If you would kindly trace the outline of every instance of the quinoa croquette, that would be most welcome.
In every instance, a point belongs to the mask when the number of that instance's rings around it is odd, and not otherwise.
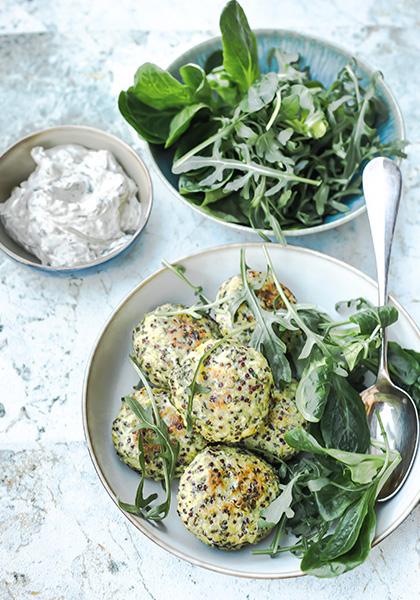
[[[189,315],[181,312],[185,307],[178,304],[165,304],[146,314],[142,320],[133,331],[133,346],[134,354],[141,368],[152,383],[158,386],[168,387],[168,379],[173,369],[185,355],[189,351],[193,350],[202,342],[211,338],[217,338],[219,334],[217,325],[211,318],[204,316],[196,319]],[[173,313],[178,311],[180,314],[163,317],[163,313]]]
[[[197,455],[181,476],[178,494],[178,514],[188,530],[204,543],[224,549],[238,549],[244,545],[256,543],[270,532],[270,527],[260,527],[260,514],[278,495],[280,491],[278,478],[273,468],[260,458],[244,450],[223,446],[210,446]]]
[[[194,428],[208,440],[214,442],[236,442],[255,433],[262,424],[268,413],[270,391],[272,384],[272,374],[266,359],[258,350],[227,340],[216,346],[216,340],[208,340],[189,353],[174,371],[170,381],[173,402],[177,409],[185,418],[188,405],[189,387],[193,381],[195,372],[203,356],[214,346],[215,348],[201,364],[196,379],[196,389],[192,404],[192,419]]]

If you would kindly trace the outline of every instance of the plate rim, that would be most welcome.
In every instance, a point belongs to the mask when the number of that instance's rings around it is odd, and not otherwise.
[[[265,573],[238,571],[230,568],[224,568],[188,554],[159,539],[154,533],[143,526],[143,522],[119,507],[118,500],[99,465],[90,435],[87,413],[87,402],[92,363],[95,357],[99,345],[104,334],[116,315],[123,307],[141,288],[168,269],[164,265],[149,275],[137,284],[118,304],[106,320],[95,340],[86,365],[84,376],[82,392],[82,417],[85,440],[93,466],[106,492],[122,514],[143,534],[150,540],[163,549],[191,564],[222,574],[247,579],[270,580],[287,579],[307,576],[302,570],[290,571],[283,573]],[[174,264],[199,256],[230,249],[240,250],[242,248],[262,248],[266,245],[279,247],[286,250],[289,248],[296,252],[313,256],[323,259],[362,277],[365,281],[377,287],[377,283],[369,276],[355,267],[339,259],[318,251],[301,246],[278,244],[266,244],[262,242],[245,242],[212,246],[173,260]],[[416,496],[405,511],[379,536],[375,537],[372,543],[372,548],[381,542],[402,524],[420,501],[420,486]],[[409,313],[391,294],[389,298],[404,316],[420,340],[420,329]]]
[[[246,225],[224,221],[204,211],[199,207],[190,202],[175,189],[165,176],[154,157],[150,143],[145,142],[146,151],[149,159],[156,173],[169,191],[179,200],[198,214],[220,225],[225,226],[237,231],[259,235],[256,231]],[[314,41],[342,54],[348,57],[350,61],[353,57],[359,66],[372,76],[377,70],[342,46],[319,36],[291,29],[279,28],[257,28],[252,31],[256,34],[282,34]],[[366,212],[366,203],[349,213],[342,213],[343,216],[335,221],[327,222],[307,228],[291,229],[283,231],[286,238],[302,237],[315,234],[334,229],[351,221]],[[386,81],[382,79],[380,83],[395,116],[396,127],[403,141],[406,136],[406,129],[403,114],[397,99]],[[193,50],[200,50],[221,40],[221,36],[213,36],[187,49],[173,60],[166,68],[169,72],[176,68],[175,63],[181,60]],[[260,229],[262,233],[268,236],[273,236],[273,231],[268,229]],[[395,161],[399,166],[402,160],[398,157]]]

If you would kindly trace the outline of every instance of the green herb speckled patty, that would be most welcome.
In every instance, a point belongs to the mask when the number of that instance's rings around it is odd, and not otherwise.
[[[295,401],[297,382],[294,381],[284,387],[281,391],[273,388],[271,394],[269,413],[264,423],[255,434],[243,440],[244,446],[248,449],[262,454],[265,458],[271,462],[275,462],[289,459],[297,452],[286,443],[284,437],[286,432],[298,427],[304,426],[306,422],[304,418],[298,410]]]
[[[137,325],[133,332],[133,345],[134,353],[142,369],[152,383],[159,386],[168,387],[168,380],[174,366],[178,364],[185,354],[199,345],[202,341],[220,336],[217,325],[210,317],[203,317],[196,319],[186,314],[181,314],[170,316],[160,316],[160,313],[179,311],[186,307],[178,304],[164,304],[144,316],[143,320]]]
[[[214,311],[214,317],[219,326],[223,336],[231,334],[234,329],[245,325],[249,322],[249,328],[235,333],[235,337],[243,343],[248,344],[252,334],[255,324],[255,320],[252,311],[245,302],[238,304],[244,290],[241,276],[237,275],[230,278],[221,284],[216,299],[218,301],[223,301]],[[254,291],[263,309],[272,311],[278,294],[277,288],[271,275],[267,277],[266,274],[258,271],[248,270],[248,280],[253,288],[258,287]],[[287,297],[291,302],[295,303],[296,299],[292,293],[286,286],[281,285]],[[283,300],[279,299],[276,303],[276,308],[284,308]]]
[[[195,432],[188,434],[182,419],[170,401],[170,394],[166,390],[155,388],[153,393],[161,417],[167,426],[171,439],[179,443],[179,452],[175,474],[179,477],[185,468],[201,450],[208,444],[201,435]],[[113,422],[112,431],[112,439],[117,453],[123,462],[135,470],[140,471],[140,466],[138,456],[138,431],[134,431],[139,424],[139,420],[123,399],[118,415]],[[163,478],[162,462],[159,456],[159,446],[156,442],[155,434],[149,429],[140,431],[143,437],[143,445],[145,453],[145,476],[152,479],[159,480]],[[145,408],[150,408],[151,404],[145,388],[133,393],[132,398]]]
[[[270,528],[260,528],[259,523],[261,510],[267,507],[279,494],[279,481],[272,467],[263,460],[244,450],[226,446],[210,446],[195,457],[191,464],[187,467],[180,479],[178,495],[178,513],[186,528],[204,543],[224,549],[237,549],[246,544],[252,544],[257,542],[270,532]]]
[[[268,414],[270,389],[272,384],[272,374],[265,357],[256,350],[232,341],[225,341],[219,346],[203,361],[196,380],[198,387],[194,396],[192,411],[194,428],[210,441],[217,442],[236,442],[256,432]],[[185,419],[188,402],[188,387],[193,380],[194,374],[201,357],[215,344],[217,340],[208,340],[189,353],[174,371],[170,381],[173,403]]]

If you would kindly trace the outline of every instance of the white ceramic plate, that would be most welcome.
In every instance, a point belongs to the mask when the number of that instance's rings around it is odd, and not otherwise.
[[[167,269],[161,269],[139,284],[113,313],[99,336],[87,368],[83,400],[83,415],[86,438],[92,459],[102,483],[115,503],[118,497],[129,502],[133,500],[139,476],[119,461],[115,453],[111,439],[111,423],[118,411],[121,397],[127,394],[138,379],[128,360],[131,344],[131,331],[144,313],[165,302],[180,302],[191,304],[193,300],[191,290]],[[363,296],[376,303],[376,285],[370,278],[348,265],[330,257],[307,249],[290,246],[286,247],[272,244],[269,248],[278,276],[295,294],[299,301],[317,304],[333,316],[336,301]],[[264,556],[253,556],[249,547],[236,552],[226,552],[209,548],[200,542],[185,529],[178,517],[173,502],[170,514],[161,526],[156,526],[126,514],[131,523],[157,544],[176,555],[193,563],[222,573],[253,578],[283,578],[301,575],[298,558],[285,554],[274,560]],[[239,255],[241,246],[245,247],[248,266],[262,270],[266,267],[261,243],[216,247],[179,260],[187,268],[187,272],[193,281],[202,284],[207,294],[213,298],[221,282],[239,271]],[[419,500],[420,452],[405,485],[395,498],[379,506],[375,544],[385,538],[406,518]],[[420,332],[409,316],[396,301],[391,300],[400,312],[399,322],[391,328],[391,337],[405,346],[420,350]],[[148,481],[146,492],[161,489],[160,485]]]

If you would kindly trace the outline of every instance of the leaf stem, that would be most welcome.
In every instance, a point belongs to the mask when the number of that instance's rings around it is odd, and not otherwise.
[[[185,274],[185,268],[181,265],[173,264],[169,263],[166,259],[162,259],[162,264],[171,271],[194,291],[194,295],[198,297],[203,304],[211,304],[211,302],[203,293],[203,288],[192,283],[189,279]]]
[[[276,95],[275,107],[271,116],[266,126],[266,131],[269,131],[276,119],[278,115],[281,105],[281,89],[277,90]]]
[[[186,417],[187,431],[191,433],[193,424],[192,419],[192,414],[193,402],[196,391],[197,383],[197,378],[202,365],[209,356],[223,343],[229,338],[225,337],[219,340],[214,344],[205,352],[201,356],[197,364],[194,372],[192,381],[187,388],[188,399]]]
[[[172,170],[174,174],[178,174],[207,167],[230,169],[253,173],[255,175],[265,176],[274,179],[304,183],[318,187],[322,184],[321,180],[315,180],[302,177],[289,173],[274,169],[270,167],[256,163],[252,161],[246,163],[236,159],[218,158],[203,156],[194,156],[186,163],[181,163],[178,161],[173,166]]]

